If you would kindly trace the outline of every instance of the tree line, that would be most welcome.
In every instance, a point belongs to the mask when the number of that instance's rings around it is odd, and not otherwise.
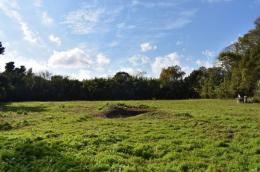
[[[209,68],[201,67],[193,71],[185,78],[185,72],[178,66],[170,66],[161,70],[160,78],[148,78],[140,76],[132,76],[125,72],[118,72],[113,77],[107,78],[97,78],[80,81],[75,79],[71,79],[65,76],[53,75],[47,72],[37,73],[33,73],[32,69],[28,69],[24,66],[16,67],[14,62],[7,63],[4,70],[0,75],[0,101],[26,101],[37,100],[41,101],[58,100],[113,100],[144,99],[176,99],[199,98],[233,98],[240,94],[241,96],[246,95],[259,99],[260,95],[260,17],[255,22],[255,28],[250,31],[238,39],[238,41],[224,49],[219,55],[217,60],[219,65],[214,67]],[[5,50],[0,41],[0,54],[4,54]]]

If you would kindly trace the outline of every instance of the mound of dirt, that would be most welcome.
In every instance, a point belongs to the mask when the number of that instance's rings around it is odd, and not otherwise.
[[[112,118],[125,118],[139,115],[145,113],[150,112],[151,110],[148,106],[144,105],[136,106],[131,106],[123,104],[117,104],[113,105],[109,105],[106,107],[104,109],[100,114],[98,114],[99,117]]]

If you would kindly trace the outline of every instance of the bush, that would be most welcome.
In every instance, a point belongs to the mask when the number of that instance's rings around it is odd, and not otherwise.
[[[260,103],[260,94],[258,97],[257,95],[253,97],[249,97],[247,100],[247,103]]]
[[[253,97],[254,104],[255,103],[260,103],[260,95],[257,95]]]

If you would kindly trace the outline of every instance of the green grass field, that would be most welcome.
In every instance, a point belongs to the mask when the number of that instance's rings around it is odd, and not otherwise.
[[[255,172],[260,171],[260,104],[238,104],[233,100],[185,100],[181,101],[102,101],[90,102],[86,101],[66,102],[33,102],[0,104],[0,171],[108,171],[206,171],[239,171],[243,172],[250,171]],[[129,118],[116,118],[112,119],[96,117],[107,104],[123,103],[129,105],[148,105],[153,111]]]

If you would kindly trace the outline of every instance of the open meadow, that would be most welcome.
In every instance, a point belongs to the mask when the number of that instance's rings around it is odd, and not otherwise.
[[[260,172],[260,0],[106,0],[0,0],[0,172]]]
[[[239,171],[243,172],[250,171],[255,172],[260,171],[260,104],[238,104],[233,100],[188,100],[168,101],[83,101],[61,102],[29,102],[0,104],[0,171],[224,171]],[[117,105],[134,108],[144,109],[140,115],[123,118],[123,116],[104,116],[105,112]]]

